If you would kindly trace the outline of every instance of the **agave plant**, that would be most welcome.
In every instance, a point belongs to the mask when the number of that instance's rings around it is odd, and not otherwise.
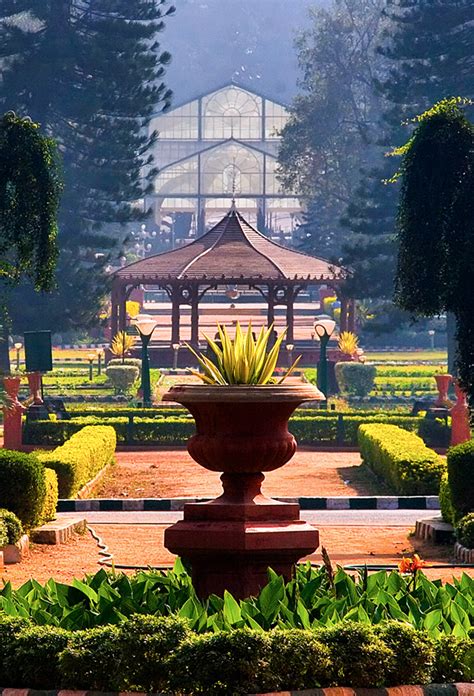
[[[343,331],[340,335],[338,344],[339,350],[343,353],[351,356],[355,354],[358,347],[358,338],[356,334],[352,332],[348,331]]]
[[[274,345],[268,350],[268,343],[273,331],[273,325],[267,329],[263,328],[255,339],[251,324],[250,323],[245,334],[237,321],[235,339],[230,337],[225,326],[217,324],[219,340],[213,340],[207,336],[204,336],[214,355],[214,361],[202,354],[197,353],[191,346],[187,346],[195,356],[203,372],[190,371],[208,384],[219,385],[234,385],[238,384],[255,385],[263,385],[276,382],[273,376],[276,366],[280,349],[286,330],[277,338]],[[299,356],[278,383],[282,382],[295,368],[302,356]]]

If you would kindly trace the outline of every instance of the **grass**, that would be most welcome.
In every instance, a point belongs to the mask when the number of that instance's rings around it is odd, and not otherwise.
[[[414,364],[429,361],[443,363],[444,368],[447,362],[447,350],[436,350],[432,351],[428,350],[417,350],[415,351],[393,351],[387,352],[367,351],[365,354],[367,361],[382,362],[405,362]]]

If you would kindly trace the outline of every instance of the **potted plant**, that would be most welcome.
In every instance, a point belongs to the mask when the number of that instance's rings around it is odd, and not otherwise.
[[[187,503],[184,510],[184,520],[165,530],[165,546],[191,562],[196,589],[201,596],[230,590],[237,597],[245,597],[256,593],[267,582],[267,570],[269,566],[289,579],[295,562],[316,549],[318,544],[318,532],[299,518],[299,507],[296,503],[288,504],[265,497],[260,490],[265,472],[275,470],[289,461],[296,451],[296,440],[288,430],[288,418],[303,401],[325,399],[318,389],[309,384],[281,384],[298,363],[297,359],[278,383],[273,376],[284,334],[280,335],[272,348],[267,350],[273,327],[262,329],[258,337],[254,337],[251,325],[245,334],[237,323],[235,339],[231,339],[224,327],[218,326],[220,344],[205,336],[213,358],[194,353],[203,371],[196,373],[203,381],[204,385],[179,385],[171,388],[163,398],[186,406],[196,421],[196,434],[188,441],[188,451],[197,463],[209,470],[222,472],[223,495],[209,503]]]

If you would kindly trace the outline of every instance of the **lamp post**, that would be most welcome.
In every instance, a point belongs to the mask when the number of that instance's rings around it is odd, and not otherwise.
[[[94,353],[89,353],[87,357],[87,358],[89,362],[89,381],[93,381],[93,365],[95,357],[96,357]]]
[[[320,343],[320,351],[319,360],[317,368],[317,386],[323,392],[327,401],[328,393],[328,376],[327,353],[327,346],[330,338],[334,331],[336,325],[335,321],[329,318],[317,318],[314,323],[315,337]]]
[[[98,363],[98,367],[97,374],[100,376],[102,372],[102,358],[104,354],[103,349],[99,348],[96,351]]]
[[[172,344],[173,352],[173,370],[177,370],[178,364],[178,355],[180,347],[181,347],[179,343],[174,343]]]
[[[22,346],[22,342],[18,342],[14,344],[14,347],[16,351],[16,369],[18,373],[20,369],[20,353]]]
[[[428,333],[430,340],[430,346],[431,350],[434,350],[434,344],[435,330],[429,330]]]
[[[140,336],[142,344],[142,365],[141,388],[144,406],[147,407],[151,406],[151,394],[150,371],[148,347],[151,337],[157,325],[155,318],[149,315],[142,314],[137,316],[132,322]]]
[[[292,367],[291,366],[293,362],[293,356],[294,344],[290,343],[286,343],[286,347],[288,358],[288,367]]]

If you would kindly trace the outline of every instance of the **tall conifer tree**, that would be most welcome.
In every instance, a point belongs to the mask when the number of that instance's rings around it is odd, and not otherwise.
[[[164,27],[163,19],[174,10],[166,0],[0,0],[0,50],[4,68],[0,92],[0,102],[4,110],[13,110],[40,123],[44,131],[58,139],[64,160],[64,193],[60,213],[60,257],[57,292],[50,297],[41,297],[40,308],[29,288],[22,288],[16,319],[16,328],[44,326],[46,312],[51,326],[57,329],[88,325],[97,315],[107,286],[103,270],[123,236],[120,225],[140,218],[144,212],[133,204],[150,190],[154,172],[149,151],[155,139],[146,133],[151,115],[168,105],[171,94],[163,82],[164,69],[171,57],[160,49],[156,36]]]

